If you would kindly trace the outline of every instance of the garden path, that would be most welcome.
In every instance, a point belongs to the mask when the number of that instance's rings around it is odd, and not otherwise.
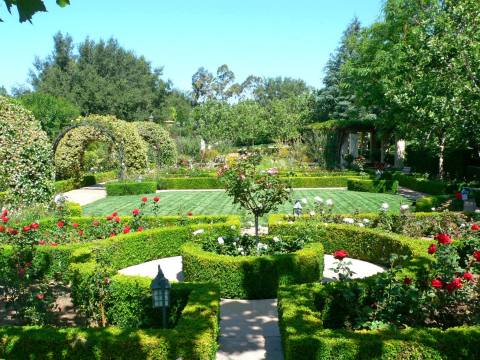
[[[422,197],[427,196],[429,196],[425,193],[424,193],[416,191],[403,187],[399,187],[398,190],[398,194],[406,198],[411,201],[415,201]]]
[[[232,299],[222,299],[221,303],[219,349],[217,353],[217,360],[258,360],[262,359],[273,360],[283,360],[283,356],[280,333],[278,323],[277,299],[248,300]],[[167,279],[171,281],[183,281],[182,256],[175,256],[151,261],[126,268],[119,271],[122,275],[143,276],[154,278],[158,271],[159,264]],[[354,272],[353,278],[361,278],[371,276],[379,272],[383,273],[384,269],[371,263],[355,259],[345,258],[345,261],[351,261],[350,269]],[[334,265],[335,260],[332,255],[324,255],[324,262],[325,266],[323,282],[335,281],[338,277],[331,269]]]
[[[85,187],[66,192],[63,194],[68,201],[75,202],[83,206],[104,198],[107,196],[105,188],[103,184],[98,184],[91,186]]]

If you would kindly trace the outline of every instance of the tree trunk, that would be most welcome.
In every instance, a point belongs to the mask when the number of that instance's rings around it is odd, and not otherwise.
[[[259,235],[259,217],[256,213],[255,215],[255,236],[257,240],[258,243]]]
[[[445,176],[444,162],[445,144],[445,137],[443,134],[440,139],[439,150],[439,164],[438,162],[439,168],[439,172],[438,174],[440,179],[443,180]]]

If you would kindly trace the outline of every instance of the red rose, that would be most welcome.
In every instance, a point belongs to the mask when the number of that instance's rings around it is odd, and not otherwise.
[[[39,224],[37,223],[33,223],[30,225],[32,229],[37,230],[39,228]]]
[[[443,284],[442,280],[438,279],[433,279],[432,282],[432,286],[437,289],[439,289],[443,288]]]
[[[135,208],[132,212],[134,216],[135,216],[139,215],[139,211],[140,213],[139,209]]]
[[[476,250],[478,251],[474,251],[473,256],[477,262],[480,262],[480,251]]]
[[[116,235],[113,231],[111,234],[110,232],[110,237],[115,237]]]
[[[42,293],[38,293],[37,295],[36,293],[36,298],[40,300],[43,300],[44,298],[44,294]]]
[[[74,228],[78,228],[79,226],[79,224],[77,223],[73,223],[72,226]]]
[[[7,216],[8,214],[8,210],[6,209],[4,209],[1,214],[0,216],[3,217]]]
[[[407,285],[411,285],[413,282],[411,278],[405,277],[403,281],[404,284]]]
[[[440,233],[435,236],[434,239],[438,241],[438,243],[444,245],[451,244],[452,242],[452,241],[448,234]]]
[[[78,230],[78,234],[79,236],[83,236],[84,232],[83,230]]]
[[[107,221],[111,221],[113,218],[113,216],[107,216],[106,219]]]
[[[18,231],[17,230],[12,228],[8,228],[7,231],[10,235],[17,235],[18,233]]]
[[[457,192],[459,191],[455,192],[454,194],[456,198],[457,199],[462,200],[462,196],[461,192]]]
[[[429,254],[433,254],[436,253],[437,247],[437,245],[435,244],[431,244],[428,248],[428,252]]]
[[[0,225],[0,233],[5,231],[5,227],[2,225]]]
[[[65,224],[65,222],[61,220],[57,222],[57,227],[59,228],[63,228]]]
[[[463,275],[463,279],[468,280],[466,281],[471,281],[473,278],[473,274],[469,273],[470,272],[465,272]]]
[[[47,243],[46,242],[45,240],[39,240],[38,243],[38,245],[43,246]]]
[[[9,220],[6,216],[2,216],[1,218],[3,222],[3,223],[7,223]]]
[[[99,227],[100,223],[98,220],[94,220],[92,224],[93,224],[93,226],[97,227],[98,225]]]
[[[148,198],[146,197],[144,197],[140,200],[145,203],[148,201]]]
[[[143,227],[138,227],[137,231],[140,232],[144,231],[143,230]]]
[[[112,218],[115,217],[119,216],[118,215],[118,212],[113,212],[112,214]]]
[[[128,234],[130,231],[130,227],[129,226],[125,226],[123,230],[123,234]]]
[[[31,227],[27,225],[28,226],[23,226],[22,230],[24,231],[22,232],[29,232],[31,229]]]
[[[338,250],[333,253],[334,258],[341,261],[342,260],[346,257],[348,256],[348,254],[346,250]]]
[[[153,200],[156,204],[159,200],[160,202],[160,197],[157,196],[153,198]]]
[[[25,274],[25,270],[24,268],[20,268],[18,271],[18,275],[21,277],[23,277]]]
[[[476,231],[480,230],[480,226],[477,224],[472,224],[471,229],[471,230]]]
[[[115,217],[115,221],[116,223],[120,223],[120,217],[116,216],[118,217]]]
[[[187,214],[187,216],[191,216],[189,217],[193,216],[193,214],[190,210]]]
[[[455,279],[450,282],[450,283],[446,285],[446,289],[450,292],[452,292],[457,289],[460,289],[462,286],[461,279],[459,278],[455,278]]]
[[[51,244],[50,242],[50,246],[55,247],[58,245],[56,242],[52,242]]]

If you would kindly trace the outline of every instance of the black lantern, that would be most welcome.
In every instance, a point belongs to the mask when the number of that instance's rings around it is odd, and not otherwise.
[[[152,300],[153,308],[162,308],[162,315],[163,317],[162,322],[163,328],[167,328],[167,311],[170,304],[170,295],[171,285],[169,281],[165,277],[159,264],[157,276],[153,280],[151,284],[152,294]]]

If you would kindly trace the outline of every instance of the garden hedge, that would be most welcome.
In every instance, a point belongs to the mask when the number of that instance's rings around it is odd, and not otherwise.
[[[424,359],[446,359],[451,360],[470,359],[480,359],[480,326],[450,328],[445,331],[437,328],[409,328],[405,330],[371,330],[353,331],[324,328],[323,320],[326,316],[316,309],[324,286],[330,286],[317,283],[285,286],[279,287],[278,296],[279,322],[282,339],[285,360],[336,359],[348,360],[361,359],[411,360]]]
[[[155,193],[158,185],[154,182],[118,182],[110,182],[106,184],[106,188],[107,196],[118,196],[129,195],[148,194]]]
[[[223,185],[217,177],[208,177],[165,177],[157,180],[158,189],[223,189]],[[283,177],[281,178],[285,180],[294,188],[307,188],[330,187],[346,187],[349,179],[352,179],[352,176],[337,175],[335,176],[305,176]],[[358,179],[364,179],[364,177],[358,177]]]
[[[69,212],[69,216],[74,217],[81,217],[83,213],[83,211],[81,205],[75,202],[67,201],[65,204]]]
[[[266,256],[226,256],[204,251],[199,243],[187,243],[182,246],[181,251],[183,259],[183,269],[186,281],[212,282],[219,285],[222,297],[229,298],[256,299],[275,298],[279,284],[284,283],[303,283],[321,280],[323,273],[323,247],[319,244],[309,244],[302,250],[289,254]]]
[[[417,178],[413,176],[399,173],[394,173],[391,178],[398,181],[400,186],[401,186],[420,192],[433,195],[440,195],[448,193],[449,184],[445,182],[438,180],[430,180],[422,178]]]
[[[17,359],[144,359],[215,359],[217,347],[219,306],[219,291],[213,284],[183,284],[172,284],[172,296],[179,292],[187,295],[186,304],[175,327],[170,329],[160,329],[156,328],[138,329],[133,327],[81,328],[29,327],[11,326],[0,327],[0,358]],[[131,315],[129,319],[134,324],[138,317],[138,311],[145,311],[143,306],[137,306],[147,302],[151,305],[150,290],[150,279],[135,277],[116,276],[111,279],[116,308],[110,308],[110,316],[118,309],[118,316]]]
[[[347,182],[347,189],[351,191],[367,192],[376,193],[389,193],[396,194],[398,190],[398,181],[394,180],[375,180],[353,179],[349,179]]]
[[[114,180],[118,178],[118,171],[108,171],[100,173],[92,174],[87,174],[80,180],[73,178],[62,180],[55,181],[55,193],[62,193],[77,189],[82,187],[95,185],[96,184],[111,180]]]

